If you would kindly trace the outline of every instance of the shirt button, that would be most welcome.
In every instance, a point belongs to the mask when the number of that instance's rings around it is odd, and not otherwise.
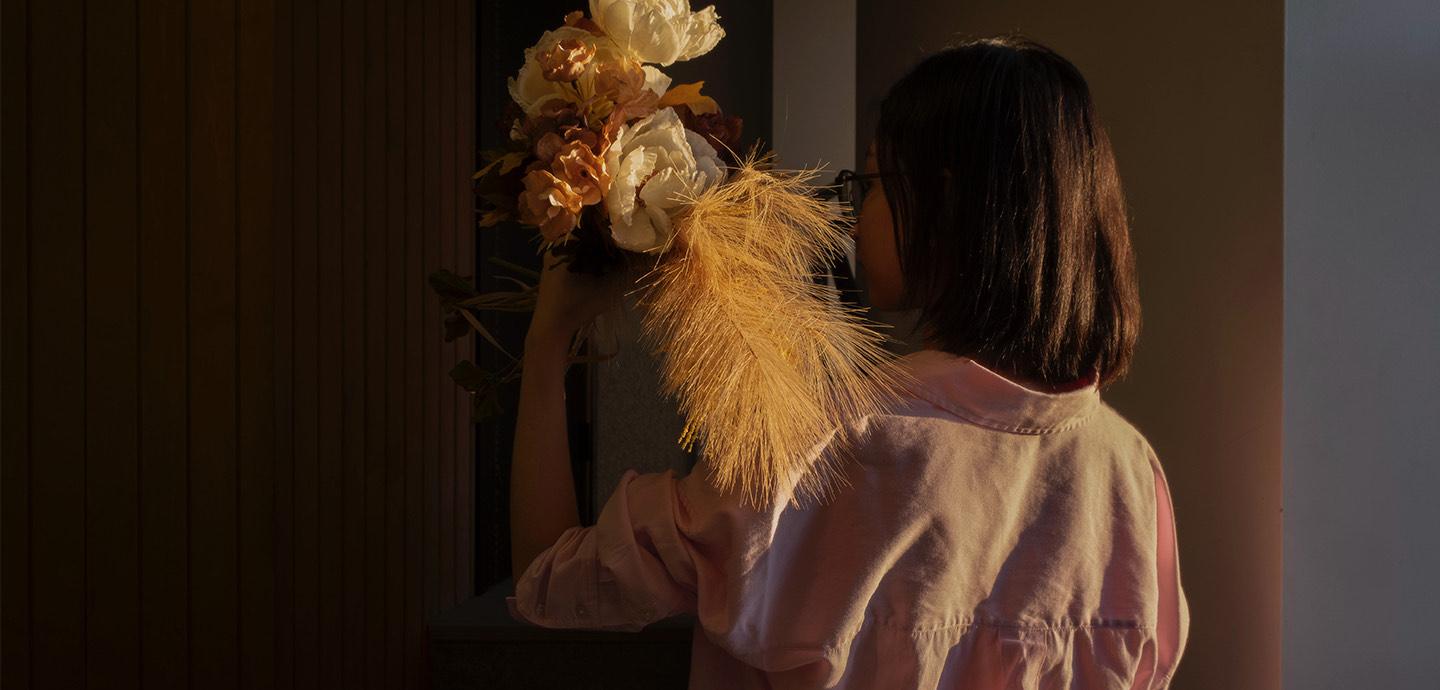
[[[575,610],[577,615],[583,617],[588,615],[588,611],[583,604],[577,604]]]

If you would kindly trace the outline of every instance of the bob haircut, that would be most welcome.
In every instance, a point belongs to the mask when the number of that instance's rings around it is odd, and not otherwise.
[[[916,327],[941,349],[1051,385],[1077,382],[1094,374],[1103,387],[1127,374],[1140,327],[1140,303],[1125,202],[1110,142],[1096,115],[1086,81],[1070,61],[1030,39],[1013,35],[968,40],[924,59],[891,87],[882,104],[876,136],[876,155],[892,217],[907,306],[920,309]]]

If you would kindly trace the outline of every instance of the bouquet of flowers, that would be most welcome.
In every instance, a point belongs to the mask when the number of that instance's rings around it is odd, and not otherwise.
[[[569,270],[603,273],[639,257],[650,270],[636,282],[644,337],[662,357],[663,392],[676,398],[687,425],[679,442],[689,447],[699,440],[713,484],[725,491],[738,486],[757,507],[784,490],[793,500],[822,499],[844,481],[842,453],[817,452],[823,447],[845,449],[844,423],[878,410],[896,397],[904,378],[873,325],[837,297],[836,289],[815,279],[815,268],[844,254],[847,234],[842,213],[813,194],[816,171],[774,170],[771,156],[734,154],[742,122],[702,93],[703,82],[676,85],[660,68],[707,54],[725,35],[713,6],[692,12],[687,0],[590,0],[588,16],[577,10],[526,51],[519,73],[509,80],[510,123],[507,149],[482,153],[482,167],[475,175],[483,229],[510,220],[539,230],[541,251],[569,264]],[[453,275],[431,278],[445,303],[450,331],[472,328],[500,348],[475,317],[484,309],[526,309],[533,305],[534,288],[514,278],[518,291],[482,294]],[[518,374],[519,361],[499,379],[467,365],[454,374],[471,391]]]

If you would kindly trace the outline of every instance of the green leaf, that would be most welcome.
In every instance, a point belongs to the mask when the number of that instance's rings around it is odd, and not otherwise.
[[[444,342],[451,342],[468,334],[471,330],[469,322],[461,316],[459,312],[452,311],[445,316],[443,323],[443,338]]]
[[[485,394],[471,395],[471,421],[477,423],[482,423],[499,416],[505,411],[499,400],[498,389],[493,389]]]
[[[538,281],[542,275],[539,272],[530,268],[524,267],[497,256],[490,256],[486,260],[495,265],[509,270],[520,275],[526,276]]]
[[[446,269],[442,269],[429,274],[428,282],[433,291],[441,298],[443,304],[448,305],[458,301],[474,297],[480,294],[472,283]]]
[[[463,389],[470,393],[471,405],[471,419],[475,422],[481,422],[504,413],[504,407],[500,404],[499,393],[500,385],[507,381],[505,377],[480,368],[467,360],[461,360],[449,373],[450,377]]]
[[[450,370],[449,375],[463,390],[473,393],[479,392],[498,383],[499,377],[493,373],[478,367],[468,360],[461,360]]]
[[[468,308],[462,307],[458,309],[458,314],[464,318],[472,328],[488,341],[501,352],[513,361],[519,361],[519,359],[510,354],[490,332],[484,326]]]
[[[528,156],[528,152],[517,151],[503,154],[493,160],[474,174],[472,179],[479,179],[485,176],[498,167],[498,174],[504,176],[519,166],[524,160]]]
[[[480,228],[492,227],[498,224],[502,221],[511,219],[510,211],[497,209],[482,214],[477,224]]]

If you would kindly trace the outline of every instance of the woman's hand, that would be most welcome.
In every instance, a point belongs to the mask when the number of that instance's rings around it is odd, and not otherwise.
[[[542,260],[543,266],[536,305],[526,339],[526,349],[539,348],[549,351],[568,349],[571,338],[577,331],[599,315],[618,303],[626,291],[633,286],[640,274],[637,269],[642,262],[627,256],[625,264],[600,276],[572,272],[567,265],[561,263],[547,251]]]

